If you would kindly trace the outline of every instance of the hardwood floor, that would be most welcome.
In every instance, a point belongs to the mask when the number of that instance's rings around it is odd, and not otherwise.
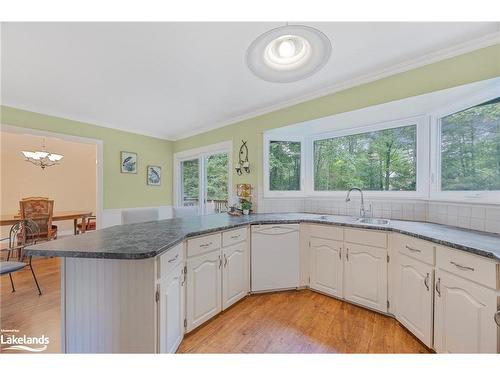
[[[415,338],[394,319],[308,290],[300,290],[250,296],[185,337],[178,351],[180,353],[429,353],[428,349]]]
[[[429,352],[425,347],[394,319],[308,290],[302,290],[249,296],[204,325],[186,336],[178,351],[180,353],[425,353]],[[44,334],[50,338],[47,352],[60,352],[60,279],[58,258],[34,260],[34,267],[43,292],[43,296],[38,296],[29,268],[13,275],[17,292],[11,294],[10,283],[7,276],[1,276],[0,313],[0,328],[5,329],[19,329],[19,334],[34,335],[38,336]]]
[[[16,292],[12,293],[9,278],[5,275],[0,278],[1,293],[0,298],[0,329],[14,329],[19,330],[15,336],[39,336],[43,334],[50,339],[47,350],[42,353],[60,353],[60,277],[59,258],[42,258],[33,260],[33,266],[43,294],[39,296],[29,267],[13,274],[13,278]],[[7,353],[2,350],[2,354]]]

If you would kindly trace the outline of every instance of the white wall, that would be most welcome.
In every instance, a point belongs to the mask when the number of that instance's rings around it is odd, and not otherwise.
[[[40,150],[43,137],[27,134],[1,132],[1,192],[0,196],[1,202],[0,210],[2,215],[17,214],[19,210],[19,200],[24,197],[33,196],[45,196],[54,200],[54,211],[88,210],[96,213],[96,145],[85,143],[78,143],[51,137],[45,137],[47,150],[64,155],[60,165],[49,167],[44,170],[26,161],[21,153],[22,150]],[[73,221],[60,221],[55,223],[58,227],[59,232],[73,232]],[[2,235],[9,228],[2,227]]]

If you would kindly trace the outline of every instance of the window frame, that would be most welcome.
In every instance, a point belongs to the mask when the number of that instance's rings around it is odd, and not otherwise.
[[[429,121],[427,116],[417,116],[397,120],[382,122],[366,126],[362,126],[320,134],[308,137],[310,152],[306,158],[307,168],[310,172],[307,183],[307,191],[309,196],[316,197],[344,197],[348,190],[328,191],[318,191],[314,190],[314,141],[359,134],[414,125],[416,126],[417,157],[416,164],[416,191],[378,191],[364,190],[365,197],[379,198],[383,197],[410,198],[418,199],[427,197],[428,191],[428,183],[429,179],[428,172],[428,158],[429,152],[427,139],[429,130]]]
[[[278,197],[300,197],[304,196],[305,190],[305,157],[306,159],[305,140],[303,136],[277,136],[269,133],[265,133],[263,143],[264,144],[263,151],[264,168],[263,169],[264,191],[264,196],[269,198]],[[301,146],[300,163],[300,190],[287,191],[279,190],[270,190],[270,182],[269,153],[270,143],[274,141],[283,142],[299,142]]]
[[[182,207],[182,191],[183,187],[182,168],[182,162],[190,160],[198,159],[199,163],[199,196],[198,215],[205,215],[206,204],[199,198],[204,198],[206,194],[207,184],[205,176],[205,157],[216,154],[223,153],[228,153],[228,205],[234,200],[234,192],[232,183],[233,171],[233,143],[231,140],[222,142],[175,153],[173,159],[173,169],[174,173],[173,184],[174,203],[175,207]]]
[[[430,142],[431,146],[430,153],[430,183],[429,200],[436,201],[443,201],[471,203],[500,204],[500,190],[484,191],[479,190],[445,191],[441,190],[441,128],[442,118],[481,104],[500,96],[500,89],[489,89],[455,102],[451,105],[435,111],[430,115]]]

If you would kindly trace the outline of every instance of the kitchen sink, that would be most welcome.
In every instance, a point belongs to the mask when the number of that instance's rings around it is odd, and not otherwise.
[[[366,218],[359,218],[357,221],[360,223],[370,224],[379,225],[388,225],[390,220],[386,219]]]

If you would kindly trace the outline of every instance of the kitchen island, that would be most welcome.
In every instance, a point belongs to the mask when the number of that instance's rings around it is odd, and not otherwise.
[[[187,327],[186,317],[197,303],[191,296],[197,289],[189,284],[196,275],[196,268],[188,267],[190,259],[199,261],[205,259],[203,272],[226,268],[225,250],[240,245],[242,257],[241,265],[249,264],[243,257],[250,257],[250,225],[301,224],[301,287],[311,287],[310,280],[308,251],[312,251],[309,227],[336,228],[341,233],[352,229],[351,233],[378,233],[388,239],[382,253],[387,255],[385,287],[387,296],[387,309],[377,311],[398,316],[394,306],[389,305],[389,299],[397,299],[394,283],[396,262],[391,266],[389,259],[398,256],[390,234],[411,238],[432,245],[432,262],[441,254],[456,253],[483,260],[480,266],[497,273],[484,282],[500,300],[498,273],[500,257],[500,236],[429,223],[392,220],[386,225],[360,223],[353,217],[301,213],[259,214],[236,217],[223,214],[173,219],[111,227],[74,237],[67,237],[26,248],[27,255],[62,257],[61,275],[62,345],[64,352],[150,353],[175,351]],[[218,285],[229,282],[222,275],[212,278]],[[250,292],[250,287],[240,290],[238,295],[243,296]],[[349,248],[344,244],[339,253],[339,260],[346,248],[349,258]],[[425,284],[432,298],[432,291],[429,287],[430,280],[426,277]],[[249,282],[247,277],[237,281],[239,286]],[[497,309],[496,302],[494,307],[489,306],[487,313]],[[164,330],[175,333],[171,338]],[[211,309],[211,317],[219,310]],[[215,259],[209,259],[209,254],[214,254]],[[350,256],[355,261],[355,251]],[[363,305],[362,300],[353,302]],[[414,249],[417,255],[422,250]],[[244,272],[242,267],[236,274]],[[199,290],[209,294],[210,290]]]

